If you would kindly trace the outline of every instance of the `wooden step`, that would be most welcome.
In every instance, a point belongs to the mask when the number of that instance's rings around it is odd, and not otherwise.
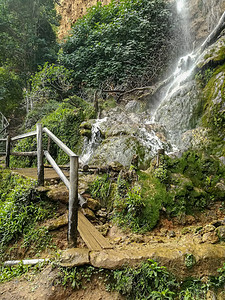
[[[78,214],[78,230],[81,236],[81,237],[84,241],[89,249],[94,250],[111,249],[113,248],[111,244],[109,242],[91,223],[82,213],[82,212],[79,211]]]

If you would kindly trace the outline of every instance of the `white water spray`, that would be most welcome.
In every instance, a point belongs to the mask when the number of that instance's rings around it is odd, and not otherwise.
[[[83,152],[80,157],[80,160],[83,165],[88,163],[94,152],[95,151],[102,140],[101,136],[100,125],[107,120],[107,117],[106,117],[102,119],[97,119],[95,123],[92,125],[91,134],[91,139],[86,138],[84,145]]]

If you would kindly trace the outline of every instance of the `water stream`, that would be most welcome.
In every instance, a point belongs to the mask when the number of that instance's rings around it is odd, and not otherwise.
[[[100,143],[101,143],[102,140],[100,128],[99,129],[100,124],[106,121],[107,119],[107,117],[106,117],[102,119],[96,119],[94,124],[92,126],[91,133],[91,137],[90,139],[86,137],[84,142],[83,151],[79,159],[82,165],[87,164]]]

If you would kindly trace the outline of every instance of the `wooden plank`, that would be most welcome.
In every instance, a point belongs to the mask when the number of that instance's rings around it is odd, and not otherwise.
[[[29,152],[12,152],[11,155],[16,156],[26,156],[33,157],[37,156],[37,151],[33,151]]]
[[[30,132],[16,136],[11,138],[12,141],[14,141],[25,138],[33,136],[36,136],[36,131],[31,131],[33,132]]]
[[[78,212],[78,230],[81,236],[81,237],[84,241],[88,248],[92,250],[96,250],[98,251],[102,250],[102,248],[99,244],[95,239],[94,237],[90,232],[88,227],[83,223],[81,217],[80,219],[81,212]]]
[[[81,235],[80,228],[82,232],[83,233],[88,235],[86,236],[82,237],[87,245],[89,247],[86,241],[89,242],[89,238],[91,238],[91,240],[95,239],[96,248],[98,244],[99,245],[101,249],[111,249],[112,247],[112,246],[106,238],[102,236],[102,235],[91,223],[79,210],[78,215],[78,230],[80,233]],[[97,249],[92,249],[95,250]]]
[[[71,156],[70,159],[70,178],[69,199],[69,204],[68,225],[68,247],[76,247],[77,245],[77,238],[78,232],[77,228],[78,220],[78,204],[79,206],[78,197],[78,156]]]

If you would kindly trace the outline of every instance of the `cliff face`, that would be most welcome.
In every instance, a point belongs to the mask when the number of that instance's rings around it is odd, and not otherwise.
[[[94,5],[95,5],[100,1],[94,0],[61,0],[59,5],[57,5],[57,10],[59,14],[60,14],[62,18],[61,19],[59,31],[58,35],[59,39],[61,39],[67,35],[69,30],[71,29],[71,25],[75,23],[77,19],[81,17],[86,13],[87,9]],[[103,5],[107,4],[111,1],[109,0],[99,0],[101,1]]]
[[[196,42],[198,46],[208,35],[216,25],[220,17],[225,10],[225,1],[223,0],[190,0],[189,2],[189,6],[190,28],[192,40]]]

